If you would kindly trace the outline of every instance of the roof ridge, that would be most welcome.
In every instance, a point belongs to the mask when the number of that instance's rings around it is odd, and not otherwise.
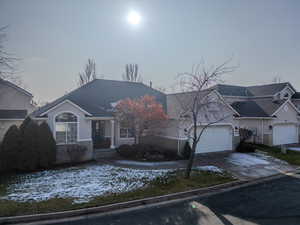
[[[281,82],[279,83],[271,83],[258,85],[246,86],[245,85],[246,88],[255,87],[269,86],[274,85],[291,84],[288,82]]]

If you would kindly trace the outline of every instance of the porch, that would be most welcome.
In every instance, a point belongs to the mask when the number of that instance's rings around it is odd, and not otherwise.
[[[106,151],[111,149],[115,149],[115,129],[115,121],[112,119],[108,120],[92,120],[92,138],[93,146],[94,150],[101,151],[99,150],[104,150]]]

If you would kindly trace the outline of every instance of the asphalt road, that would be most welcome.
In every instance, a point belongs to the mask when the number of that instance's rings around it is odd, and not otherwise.
[[[204,215],[197,207],[199,203],[210,209],[213,215],[225,225],[239,224],[248,225],[258,224],[261,225],[295,225],[300,224],[300,176],[298,177],[286,177],[247,187],[245,187],[231,191],[204,198],[196,198],[191,201],[178,202],[167,205],[139,209],[126,212],[77,221],[59,223],[59,225],[151,225],[160,225],[164,224],[173,225],[193,225],[199,224],[203,225],[212,224],[218,224],[217,222],[203,223],[208,215]]]

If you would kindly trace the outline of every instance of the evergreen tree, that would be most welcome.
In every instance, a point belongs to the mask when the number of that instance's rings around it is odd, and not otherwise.
[[[39,160],[39,167],[42,168],[47,168],[54,164],[56,160],[56,143],[51,131],[47,123],[43,122],[39,127],[39,131],[38,133],[39,135],[38,140]]]
[[[16,125],[12,125],[8,130],[5,135],[1,146],[0,153],[0,161],[1,165],[0,169],[3,171],[10,171],[18,169],[20,148],[20,144],[21,138],[20,131]]]
[[[38,168],[39,160],[39,148],[38,143],[39,131],[39,127],[35,122],[30,119],[30,121],[26,122],[26,119],[24,122],[23,127],[20,127],[21,137],[22,141],[21,148],[22,146],[20,157],[21,155],[22,163],[22,170],[33,170]]]

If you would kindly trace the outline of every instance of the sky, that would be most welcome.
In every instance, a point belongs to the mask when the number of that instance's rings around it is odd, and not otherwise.
[[[28,0],[24,1],[14,0],[0,0],[0,27],[8,25],[7,32],[6,50],[19,58],[18,67],[18,74],[22,79],[25,86],[35,97],[37,101],[50,101],[77,87],[78,73],[83,70],[88,58],[95,59],[98,78],[121,80],[127,63],[137,63],[144,82],[148,84],[151,79],[154,87],[164,87],[170,91],[176,81],[177,74],[191,71],[193,65],[204,62],[206,66],[218,65],[232,57],[231,65],[238,66],[234,72],[223,77],[224,83],[239,85],[253,85],[271,83],[274,77],[279,76],[282,81],[290,81],[300,92],[300,76],[299,72],[300,58],[300,0],[253,0],[249,1],[239,0],[191,0],[187,1],[171,0],[139,0],[135,1],[117,0],[91,0],[87,1],[79,0]],[[141,16],[140,24],[136,25],[128,23],[127,16],[133,10]]]

